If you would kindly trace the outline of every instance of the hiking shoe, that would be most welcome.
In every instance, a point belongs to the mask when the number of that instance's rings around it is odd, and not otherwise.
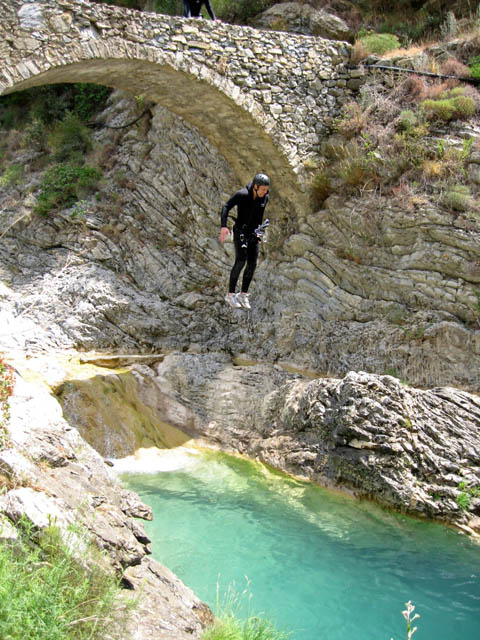
[[[237,296],[239,294],[231,293],[227,293],[225,297],[226,302],[233,308],[241,308],[242,306],[240,302],[238,301]]]
[[[237,295],[237,300],[243,308],[250,310],[251,306],[249,300],[249,294],[247,293],[240,293],[238,294]]]

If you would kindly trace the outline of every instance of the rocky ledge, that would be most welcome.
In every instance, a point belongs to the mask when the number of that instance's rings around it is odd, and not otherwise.
[[[403,512],[435,519],[458,526],[469,533],[480,532],[480,399],[472,394],[449,387],[424,390],[407,386],[393,376],[351,372],[343,378],[308,378],[273,365],[240,363],[223,354],[172,353],[152,366],[137,365],[102,380],[102,384],[116,385],[114,395],[124,394],[123,401],[151,419],[157,411],[159,431],[167,424],[182,430],[199,442],[256,458],[277,468],[323,485],[343,488]],[[58,390],[68,419],[96,441],[96,447],[106,455],[117,455],[102,438],[103,429],[91,430],[93,426],[81,421],[82,405],[91,407],[99,393],[93,380],[89,387],[71,380]],[[120,438],[116,444],[125,456],[129,447],[152,446],[137,433],[137,441],[129,444]]]
[[[199,638],[206,623],[213,620],[212,612],[173,574],[150,556],[149,538],[138,518],[152,520],[152,510],[133,493],[122,488],[102,458],[63,417],[60,405],[47,389],[17,376],[14,394],[10,401],[11,413],[5,447],[0,452],[0,486],[4,492],[0,499],[0,543],[14,542],[19,535],[20,520],[28,519],[34,531],[40,532],[54,522],[71,548],[89,565],[89,543],[102,550],[106,570],[122,576],[123,598],[138,598],[138,603],[131,613],[127,627],[129,638],[145,640],[181,640]]]

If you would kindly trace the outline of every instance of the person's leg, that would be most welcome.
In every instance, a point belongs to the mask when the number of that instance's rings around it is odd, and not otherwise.
[[[256,238],[252,238],[248,244],[247,251],[247,265],[243,274],[242,288],[241,291],[243,293],[247,293],[256,268],[258,255],[259,251],[259,246]]]
[[[184,17],[188,18],[191,17],[191,11],[190,4],[189,0],[183,0],[184,8]]]
[[[233,266],[230,274],[229,285],[229,293],[235,293],[235,291],[238,279],[247,259],[247,249],[241,247],[242,241],[240,238],[240,233],[235,229],[234,234],[235,258],[235,262]]]

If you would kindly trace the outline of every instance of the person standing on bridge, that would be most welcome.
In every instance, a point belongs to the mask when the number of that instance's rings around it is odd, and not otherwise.
[[[184,18],[197,17],[201,17],[201,10],[203,4],[212,20],[218,20],[215,16],[211,5],[210,0],[183,0],[184,6]]]
[[[222,244],[231,233],[227,226],[227,220],[229,212],[233,207],[237,205],[237,216],[233,231],[235,251],[235,262],[230,273],[229,286],[229,291],[224,298],[231,307],[250,309],[248,290],[256,268],[259,249],[258,245],[261,239],[261,233],[257,235],[259,227],[262,225],[265,208],[268,202],[270,181],[269,177],[263,173],[258,173],[248,185],[231,196],[221,209],[221,223],[220,240]],[[246,263],[246,266],[243,276],[241,292],[235,294],[238,278]],[[268,220],[264,224],[268,224]]]

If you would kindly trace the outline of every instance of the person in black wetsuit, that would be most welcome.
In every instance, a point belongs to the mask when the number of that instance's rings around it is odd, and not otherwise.
[[[248,290],[256,267],[259,248],[258,247],[259,240],[254,232],[257,227],[262,224],[265,208],[268,203],[270,180],[266,174],[260,173],[255,175],[251,183],[231,196],[229,200],[224,204],[221,214],[221,221],[220,242],[224,242],[227,236],[231,234],[227,226],[228,212],[237,205],[237,218],[233,229],[235,252],[235,261],[230,274],[229,291],[224,299],[233,307],[250,309]],[[243,276],[241,292],[235,293],[238,279],[246,262],[246,266]]]
[[[183,0],[184,6],[184,17],[188,18],[193,17],[201,17],[201,10],[203,4],[212,20],[217,20],[211,6],[210,0]]]

